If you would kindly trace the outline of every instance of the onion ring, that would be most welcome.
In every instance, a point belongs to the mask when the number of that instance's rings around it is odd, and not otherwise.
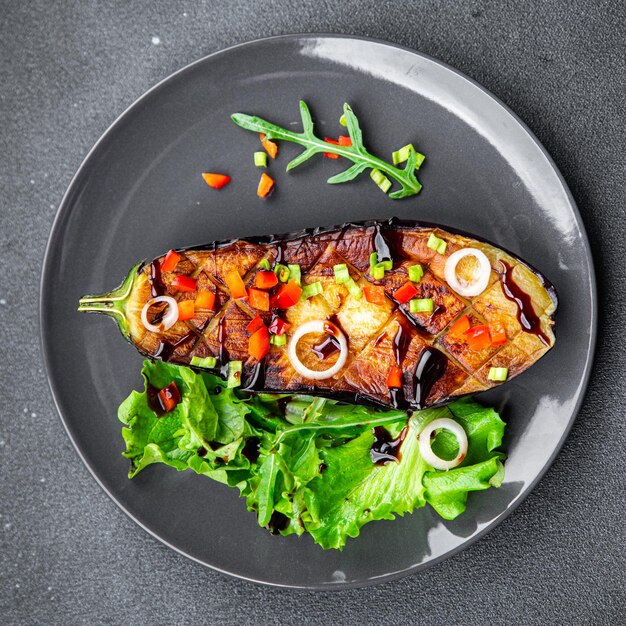
[[[475,248],[465,248],[452,253],[446,262],[444,273],[446,281],[451,288],[462,296],[467,297],[472,297],[480,295],[487,287],[491,271],[491,265],[486,255],[481,251]],[[465,256],[472,256],[477,259],[479,266],[478,277],[470,282],[462,280],[457,277],[456,270],[458,264]]]
[[[301,375],[306,378],[314,380],[323,380],[331,377],[338,373],[345,364],[348,356],[348,347],[346,339],[342,332],[333,324],[325,320],[311,320],[298,327],[293,334],[290,340],[287,352],[290,361],[295,370]],[[338,341],[340,349],[340,354],[335,364],[331,367],[325,370],[321,371],[312,370],[306,367],[299,359],[296,348],[299,341],[304,335],[312,333],[328,333],[329,326],[335,331],[333,334]]]
[[[149,300],[144,306],[141,313],[141,319],[144,326],[149,331],[157,333],[165,331],[172,327],[178,320],[178,306],[176,300],[169,296],[159,296]],[[166,312],[158,326],[148,322],[147,314],[150,307],[159,302],[167,303],[168,307]]]
[[[430,422],[420,433],[418,437],[419,447],[420,454],[425,461],[434,468],[440,470],[448,470],[457,466],[463,461],[466,456],[468,448],[468,442],[466,433],[462,426],[457,422],[448,418],[439,418]],[[451,460],[446,460],[439,457],[432,451],[431,444],[431,434],[438,429],[444,429],[452,433],[457,439],[459,450],[455,458]]]

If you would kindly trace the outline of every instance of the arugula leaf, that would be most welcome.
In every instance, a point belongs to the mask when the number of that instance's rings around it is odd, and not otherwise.
[[[415,174],[417,160],[415,151],[411,150],[404,169],[400,169],[368,152],[364,146],[362,133],[358,119],[349,105],[345,103],[343,108],[347,129],[351,140],[352,146],[341,146],[327,142],[315,135],[313,121],[308,106],[304,101],[300,101],[299,107],[302,120],[303,132],[297,133],[272,123],[259,117],[240,113],[232,114],[231,119],[242,128],[258,133],[264,133],[268,140],[284,140],[300,144],[306,149],[287,164],[287,171],[294,169],[315,155],[322,153],[336,154],[355,163],[344,171],[326,180],[331,184],[345,183],[352,180],[368,169],[378,169],[400,184],[401,188],[388,195],[394,200],[418,194],[422,187]]]
[[[495,411],[468,399],[414,413],[410,418],[402,411],[385,411],[303,395],[290,396],[252,395],[226,387],[223,381],[213,375],[162,363],[145,361],[143,369],[144,392],[133,391],[119,408],[119,417],[125,426],[122,431],[126,447],[124,454],[131,462],[130,477],[152,463],[164,463],[179,470],[189,469],[238,489],[261,526],[272,525],[276,516],[285,522],[279,532],[284,535],[309,533],[322,548],[343,548],[348,538],[358,536],[363,525],[373,520],[392,519],[429,503],[444,519],[452,519],[464,512],[469,492],[502,485],[504,455],[496,449],[501,445],[505,425]],[[435,470],[420,457],[417,435],[433,418],[449,417],[461,423],[468,436],[468,454],[460,466],[447,472]],[[406,427],[399,461],[376,466],[370,457],[374,426],[383,426],[394,438]],[[182,401],[170,412],[158,418],[148,404],[147,391],[150,385],[160,389],[174,380],[179,388]],[[433,451],[444,458],[452,458],[457,452],[456,439],[444,430],[432,442]]]

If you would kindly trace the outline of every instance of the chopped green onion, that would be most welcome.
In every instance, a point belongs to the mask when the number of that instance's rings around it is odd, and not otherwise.
[[[237,387],[241,385],[242,361],[235,360],[228,363],[228,368],[227,387],[232,388]]]
[[[338,284],[346,283],[349,279],[350,281],[350,276],[349,271],[346,264],[338,264],[334,266],[335,281]]]
[[[363,297],[363,293],[361,289],[350,276],[346,282],[345,280],[345,285],[352,297],[359,301]]]
[[[393,261],[391,260],[385,260],[378,263],[377,262],[377,266],[381,266],[385,271],[391,271],[393,268]]]
[[[506,381],[508,377],[508,368],[502,367],[491,367],[488,374],[488,380],[493,381],[499,382]]]
[[[260,167],[267,167],[267,153],[265,152],[257,151],[259,152],[254,152],[254,162],[255,166]]]
[[[411,281],[415,282],[419,282],[422,278],[424,274],[423,268],[420,264],[416,264],[408,267],[408,276]]]
[[[270,343],[273,345],[278,346],[282,346],[286,345],[287,341],[287,337],[285,333],[281,335],[271,335],[270,339]]]
[[[371,270],[370,275],[376,280],[380,280],[384,278],[384,275],[385,271],[383,267],[378,264]]]
[[[447,244],[444,240],[439,238],[432,233],[431,233],[426,246],[436,251],[440,254],[445,254],[447,246]]]
[[[305,300],[316,295],[320,295],[322,293],[323,289],[322,283],[319,281],[310,284],[304,285],[301,296],[301,300]]]
[[[423,299],[412,299],[409,304],[410,313],[432,312],[434,308],[433,298],[425,298]]]
[[[388,192],[392,185],[391,181],[377,168],[373,168],[370,173],[371,178],[384,193]]]
[[[268,259],[262,259],[258,264],[259,268],[264,270],[269,271],[271,267]]]
[[[300,265],[296,264],[288,264],[289,274],[289,280],[295,279],[298,286],[302,285],[301,284],[301,270]]]
[[[420,168],[424,161],[426,157],[422,154],[418,152],[416,152],[416,164],[415,168],[416,170]]]
[[[373,251],[370,255],[370,270],[371,272],[378,263],[378,257],[377,252]]]
[[[280,282],[286,283],[289,279],[290,271],[288,267],[279,263],[275,265],[274,271],[278,278]]]
[[[347,126],[347,122],[346,119],[345,114],[342,114],[339,120],[339,124],[345,127]]]
[[[404,162],[408,160],[411,151],[416,152],[412,144],[408,144],[398,150],[393,152],[392,155],[393,164],[397,165]]]
[[[201,358],[197,356],[193,356],[189,365],[193,366],[211,369],[215,368],[217,364],[217,359],[214,357],[207,357]]]

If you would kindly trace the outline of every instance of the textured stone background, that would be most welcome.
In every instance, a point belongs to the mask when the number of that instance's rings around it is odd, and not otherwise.
[[[453,624],[614,624],[622,621],[626,604],[624,469],[625,336],[626,140],[626,6],[621,2],[566,0],[535,2],[315,0],[296,1],[150,2],[43,1],[15,2],[1,0],[0,5],[0,421],[0,623],[13,624],[309,623],[314,624],[386,623]],[[418,49],[455,66],[496,94],[525,120],[554,157],[579,204],[595,252],[601,312],[597,357],[589,391],[577,422],[552,468],[516,513],[467,551],[421,574],[378,587],[334,593],[310,593],[270,589],[226,578],[179,556],[142,531],[107,498],[79,460],[56,415],[41,366],[37,333],[38,281],[46,239],[61,196],[85,154],[116,116],[153,84],[198,57],[244,40],[292,32],[337,32],[382,38]]]

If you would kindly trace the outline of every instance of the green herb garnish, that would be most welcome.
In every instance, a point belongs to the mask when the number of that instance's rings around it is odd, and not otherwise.
[[[232,120],[244,129],[259,133],[265,133],[267,140],[284,140],[299,144],[306,149],[286,166],[288,171],[300,165],[316,154],[333,153],[350,160],[354,163],[346,170],[328,179],[328,183],[333,184],[344,183],[352,180],[368,169],[378,171],[383,178],[394,180],[402,187],[389,194],[390,198],[397,199],[415,195],[421,190],[422,186],[415,176],[417,158],[415,150],[410,150],[404,170],[399,168],[369,153],[364,146],[362,132],[357,118],[348,103],[344,104],[344,115],[348,132],[352,142],[352,146],[342,146],[328,143],[315,135],[313,121],[308,107],[304,101],[300,101],[300,110],[303,126],[303,133],[297,133],[258,117],[240,113],[232,114]],[[384,190],[387,185],[382,179],[377,183]]]

